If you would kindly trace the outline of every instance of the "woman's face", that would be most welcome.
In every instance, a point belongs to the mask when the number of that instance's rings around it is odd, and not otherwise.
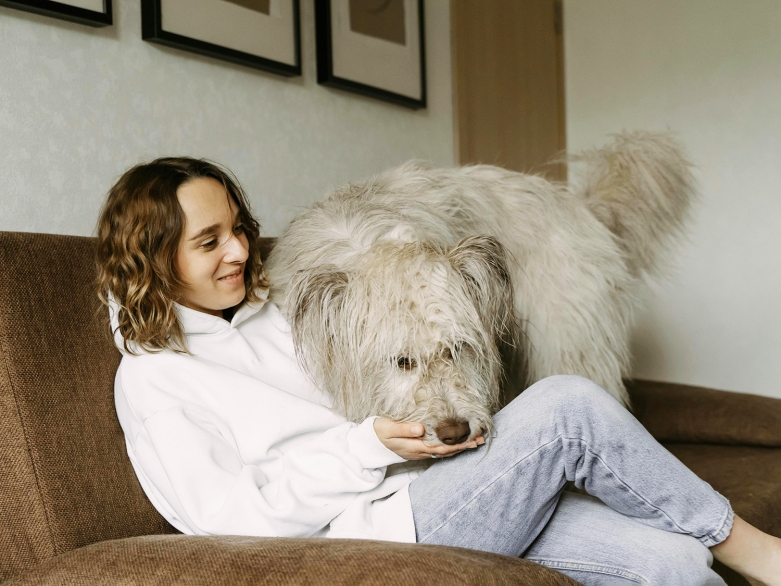
[[[176,262],[179,272],[187,287],[178,302],[189,308],[220,317],[223,310],[238,305],[245,297],[244,271],[249,249],[248,240],[237,218],[238,207],[220,182],[211,178],[196,178],[180,186],[176,194],[185,216],[185,225],[178,249]]]

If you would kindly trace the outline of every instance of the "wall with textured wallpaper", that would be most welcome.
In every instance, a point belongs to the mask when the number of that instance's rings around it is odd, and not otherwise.
[[[340,183],[369,175],[412,158],[421,158],[442,166],[454,163],[448,1],[426,3],[426,39],[429,108],[415,111],[317,85],[316,81],[313,2],[301,0],[303,77],[288,79],[141,41],[140,0],[114,0],[114,26],[98,29],[0,7],[0,230],[33,231],[91,236],[105,192],[123,171],[135,163],[164,155],[187,155],[210,158],[226,164],[240,179],[267,234],[278,234],[296,211]]]

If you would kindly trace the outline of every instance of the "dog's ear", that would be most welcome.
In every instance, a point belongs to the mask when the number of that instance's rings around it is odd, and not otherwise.
[[[348,275],[333,265],[324,265],[314,269],[302,270],[295,273],[289,285],[285,303],[290,322],[297,355],[303,367],[316,383],[323,384],[329,364],[334,360],[334,341],[339,338],[340,317],[343,310],[344,295],[348,282]]]
[[[451,264],[464,280],[470,295],[478,311],[487,314],[481,317],[490,321],[485,324],[495,325],[491,323],[513,307],[512,299],[513,293],[512,282],[506,259],[505,247],[495,238],[487,236],[472,236],[464,239],[449,251],[448,257]]]
[[[515,389],[518,384],[517,377],[523,377],[523,359],[520,349],[521,326],[515,310],[513,283],[507,260],[508,254],[504,246],[495,238],[487,236],[466,237],[448,252],[449,262],[463,278],[467,290],[486,328],[494,334],[497,347],[501,355],[504,368],[503,387],[506,396],[508,388]]]

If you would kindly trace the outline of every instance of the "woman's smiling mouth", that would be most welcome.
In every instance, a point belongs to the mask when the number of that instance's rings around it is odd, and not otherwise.
[[[224,283],[232,285],[243,281],[243,268],[235,271],[229,274],[219,278],[217,280]]]

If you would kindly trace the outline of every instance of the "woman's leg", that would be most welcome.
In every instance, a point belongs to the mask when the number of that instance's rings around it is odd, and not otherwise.
[[[593,497],[564,492],[549,522],[523,557],[559,571],[587,586],[668,585],[693,586],[725,586],[724,582],[711,568],[712,553],[698,540],[690,536],[649,527],[611,509]]]
[[[575,376],[554,376],[536,383],[495,416],[495,432],[491,444],[436,463],[409,486],[418,542],[446,544],[516,556],[522,555],[549,522],[565,482],[569,480],[605,502],[610,508],[652,527],[691,535],[709,548],[727,537],[734,517],[728,502],[662,447],[611,395],[589,380]]]
[[[781,586],[781,539],[767,534],[754,527],[735,514],[731,532],[726,539],[711,549],[713,556],[722,563],[743,575],[752,585],[761,586]]]

